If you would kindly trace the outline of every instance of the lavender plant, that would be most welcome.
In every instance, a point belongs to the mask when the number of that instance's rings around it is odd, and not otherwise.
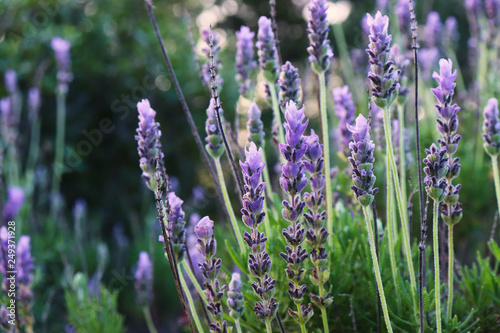
[[[227,302],[230,317],[234,319],[237,332],[242,333],[240,323],[240,319],[243,313],[245,308],[244,301],[244,296],[242,292],[242,285],[241,278],[239,273],[233,273],[231,280],[229,284],[227,296],[228,297]]]
[[[352,95],[349,90],[349,87],[346,85],[342,87],[334,88],[332,91],[335,113],[339,119],[338,132],[337,137],[339,141],[338,144],[339,152],[343,152],[345,156],[349,156],[349,143],[351,139],[351,134],[346,125],[354,125],[356,109],[354,104]]]
[[[500,212],[500,178],[498,164],[498,156],[500,152],[500,123],[498,105],[498,100],[494,98],[490,98],[483,112],[484,119],[483,126],[483,136],[484,142],[483,146],[487,154],[491,157],[494,180],[498,207],[498,211]]]
[[[134,275],[135,281],[135,287],[137,302],[142,308],[146,321],[148,328],[151,333],[156,333],[157,331],[154,325],[151,315],[150,308],[153,298],[153,266],[148,253],[144,251],[139,253],[139,258],[137,268]]]
[[[236,72],[236,80],[239,85],[239,94],[250,100],[251,100],[255,84],[252,78],[253,71],[258,66],[254,58],[254,46],[253,41],[255,33],[250,31],[250,29],[246,26],[242,26],[238,32],[236,32],[237,41],[236,46],[235,64]]]
[[[201,38],[205,44],[202,50],[206,60],[201,69],[201,75],[203,83],[208,92],[211,88],[211,57],[213,58],[214,66],[218,71],[222,66],[221,60],[219,58],[220,47],[219,46],[220,41],[220,37],[210,29],[206,28],[200,29],[200,34]],[[222,87],[223,81],[221,76],[217,74],[215,78],[215,82],[218,87]],[[213,46],[209,46],[212,42]]]

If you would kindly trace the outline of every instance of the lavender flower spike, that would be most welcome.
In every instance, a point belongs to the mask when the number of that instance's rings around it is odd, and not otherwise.
[[[289,102],[286,107],[284,128],[286,132],[285,139],[285,144],[280,144],[280,151],[285,161],[282,165],[282,173],[280,179],[280,184],[283,190],[289,195],[290,201],[284,199],[283,204],[282,216],[291,224],[287,229],[283,229],[282,233],[288,245],[285,247],[286,253],[280,253],[287,263],[286,273],[289,280],[289,286],[288,293],[297,306],[299,313],[289,308],[287,312],[303,327],[313,314],[312,306],[307,307],[301,304],[307,289],[306,285],[300,285],[305,275],[305,269],[300,266],[308,256],[307,251],[301,246],[304,240],[305,230],[300,222],[305,206],[305,202],[300,200],[300,195],[307,183],[307,179],[304,172],[304,165],[303,158],[307,150],[307,146],[305,138],[303,134],[308,124],[308,120],[305,120],[304,108],[297,109],[295,102]]]
[[[349,143],[351,138],[351,134],[346,125],[354,125],[355,111],[356,111],[352,96],[347,85],[335,88],[332,91],[335,113],[339,119],[338,131],[339,145],[339,150],[347,156],[349,153]]]
[[[426,37],[426,45],[428,48],[439,47],[441,42],[442,27],[442,23],[439,14],[436,12],[430,12],[427,17],[426,24],[424,28]]]
[[[253,40],[255,33],[250,31],[250,29],[246,26],[242,26],[238,32],[236,32],[237,41],[236,46],[236,59],[235,63],[236,73],[236,80],[240,87],[238,92],[249,100],[254,87],[254,83],[251,78],[253,72],[257,65],[256,61],[254,59],[254,47]]]
[[[210,69],[211,65],[210,56],[210,40],[212,37],[213,46],[213,50],[214,64],[216,73],[220,72],[221,65],[221,61],[218,56],[221,48],[218,45],[220,41],[220,37],[209,28],[200,28],[200,34],[201,38],[206,45],[202,50],[207,60],[203,65],[201,69],[202,72],[201,75],[205,88],[210,91],[211,87],[211,76]],[[216,74],[215,82],[217,87],[221,88],[223,84],[223,80],[219,74]]]
[[[279,79],[279,100],[282,112],[285,112],[287,103],[292,101],[296,104],[299,104],[300,90],[300,81],[298,69],[292,65],[288,60],[281,68],[281,71]]]
[[[168,213],[168,217],[171,239],[173,246],[173,250],[177,260],[180,263],[184,258],[186,251],[185,243],[186,243],[186,230],[185,214],[182,208],[183,200],[176,196],[175,192],[169,192],[167,199],[169,203],[170,209]]]
[[[148,253],[142,250],[139,255],[139,259],[136,271],[134,275],[135,279],[135,286],[137,301],[139,305],[144,306],[148,306],[151,304],[153,297],[153,266]]]
[[[233,319],[238,320],[242,315],[244,311],[244,297],[242,291],[242,284],[241,279],[239,273],[233,273],[231,280],[229,284],[228,293],[228,297],[227,302],[229,310],[229,314]]]
[[[198,222],[194,230],[197,236],[197,247],[198,251],[205,261],[198,264],[205,279],[204,285],[207,302],[206,307],[211,317],[210,328],[211,332],[223,333],[227,333],[227,324],[225,320],[221,302],[224,295],[224,291],[227,285],[220,285],[218,278],[222,262],[220,258],[215,258],[217,246],[213,233],[214,229],[214,223],[207,215]]]
[[[135,138],[138,143],[138,151],[140,158],[140,166],[143,172],[142,177],[146,183],[147,186],[153,191],[157,191],[157,183],[154,175],[156,168],[156,158],[158,154],[162,162],[164,157],[164,156],[161,150],[161,142],[160,144],[161,132],[159,129],[159,123],[155,122],[155,118],[156,112],[151,108],[149,100],[145,99],[137,103],[139,114],[138,118],[139,120],[137,131]]]
[[[71,64],[69,51],[72,44],[68,41],[56,36],[52,38],[51,42],[51,46],[55,53],[56,63],[57,63],[58,71],[57,77],[60,91],[63,93],[67,92],[68,83],[72,81],[73,77],[71,71]]]
[[[308,27],[307,29],[310,45],[307,49],[310,55],[309,58],[309,62],[311,62],[313,69],[318,73],[324,72],[329,68],[331,59],[333,58],[333,53],[328,39],[329,27],[329,23],[327,19],[327,13],[328,7],[326,4],[326,0],[311,0],[310,4],[308,8],[310,12],[311,16],[308,22]]]
[[[16,93],[17,89],[17,77],[16,72],[12,69],[8,69],[5,73],[5,78],[4,76],[5,82],[5,84],[6,88],[10,95],[14,95]]]
[[[218,122],[215,110],[215,101],[213,98],[210,100],[210,104],[206,111],[207,117],[205,128],[207,135],[205,139],[207,152],[214,158],[218,158],[222,155],[224,151],[223,140],[218,126]],[[219,111],[221,118],[223,117],[223,111],[221,107]]]
[[[356,199],[362,206],[366,207],[370,205],[374,199],[374,195],[378,192],[378,188],[373,187],[377,177],[373,173],[374,169],[373,165],[374,161],[373,153],[375,146],[372,140],[370,139],[369,126],[365,117],[360,114],[356,119],[356,126],[347,125],[347,127],[352,134],[352,142],[348,145],[351,151],[351,155],[348,159],[353,168],[352,178],[353,182],[352,188]]]
[[[248,109],[248,113],[247,130],[249,134],[248,137],[248,141],[254,143],[258,147],[264,147],[265,141],[264,142],[265,133],[263,129],[264,125],[261,119],[261,111],[256,103],[252,103]]]
[[[263,16],[259,18],[258,25],[259,27],[257,37],[258,40],[256,44],[258,50],[259,64],[265,78],[269,83],[274,83],[278,78],[279,71],[278,68],[279,61],[275,44],[275,38],[272,27],[272,20]]]
[[[426,189],[430,197],[437,202],[442,202],[446,194],[446,182],[444,178],[448,171],[448,166],[447,164],[448,160],[445,156],[446,152],[445,148],[439,149],[435,144],[431,144],[430,149],[425,150],[427,157],[423,161],[425,165],[424,170],[426,176],[423,182],[427,185]]]
[[[19,238],[17,249],[17,260],[16,264],[17,272],[17,282],[19,286],[19,299],[22,305],[23,309],[26,314],[30,314],[30,310],[32,306],[33,300],[33,293],[30,286],[34,279],[33,272],[34,268],[33,259],[31,255],[30,241],[30,237],[24,235]]]
[[[395,9],[396,14],[398,18],[398,21],[401,34],[405,36],[406,37],[408,37],[409,33],[411,19],[409,1],[407,0],[397,0],[397,3]]]
[[[5,222],[10,221],[15,219],[24,202],[25,198],[25,193],[23,188],[16,186],[9,185],[7,189],[7,201],[4,205],[2,213],[2,217]]]
[[[264,192],[266,183],[261,182],[261,174],[266,164],[262,161],[263,148],[257,148],[253,141],[245,152],[245,162],[240,161],[243,177],[245,194],[243,200],[242,218],[244,223],[251,231],[251,233],[244,232],[244,240],[248,245],[252,252],[249,254],[248,265],[251,275],[257,279],[257,282],[252,282],[252,287],[255,293],[260,299],[253,309],[258,319],[262,321],[267,327],[270,327],[270,323],[276,315],[279,304],[274,297],[276,280],[272,279],[269,275],[271,268],[271,260],[268,254],[265,250],[265,242],[267,239],[264,233],[259,231],[259,227],[263,222],[266,213],[263,208],[264,200]]]
[[[484,149],[490,156],[495,157],[499,155],[500,151],[500,124],[498,104],[498,100],[494,98],[490,98],[487,103],[484,109],[483,113],[484,117],[483,128]]]
[[[368,49],[365,50],[369,56],[369,61],[371,69],[367,76],[371,80],[373,99],[376,105],[382,108],[388,107],[393,103],[397,96],[397,79],[399,75],[399,71],[394,69],[393,62],[390,58],[390,45],[393,37],[388,32],[389,18],[377,12],[374,18],[367,13],[367,23],[370,28],[369,42]]]

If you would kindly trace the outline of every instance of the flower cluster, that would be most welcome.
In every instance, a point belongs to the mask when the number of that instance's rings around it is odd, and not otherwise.
[[[211,89],[211,68],[210,53],[212,53],[214,60],[214,65],[217,73],[221,66],[221,61],[218,57],[221,48],[218,46],[220,41],[219,36],[208,28],[200,28],[200,34],[201,38],[206,45],[206,46],[202,48],[202,52],[207,60],[203,65],[201,69],[201,75],[203,83],[206,89],[209,90]],[[216,74],[215,83],[217,87],[222,87],[223,81],[222,77]],[[212,51],[210,45],[213,44]]]
[[[452,71],[452,60],[441,59],[439,62],[440,68],[440,73],[433,72],[433,77],[438,83],[438,87],[431,89],[437,100],[436,110],[438,114],[437,127],[442,136],[438,141],[441,147],[446,150],[448,161],[448,170],[446,175],[447,185],[446,196],[442,205],[441,214],[444,220],[450,225],[458,223],[462,216],[462,210],[461,205],[458,201],[458,193],[460,185],[454,186],[451,181],[459,175],[461,166],[459,162],[459,158],[452,158],[457,150],[457,145],[461,138],[456,132],[458,128],[458,114],[460,107],[456,104],[452,104],[452,99],[454,92],[457,70]]]
[[[487,104],[484,109],[483,114],[484,115],[483,130],[484,148],[489,155],[496,158],[500,152],[500,124],[498,104],[498,100],[494,98],[490,98]]]
[[[236,46],[236,59],[235,63],[236,73],[236,80],[239,85],[239,94],[247,98],[250,98],[254,85],[254,83],[251,78],[253,72],[257,65],[256,61],[254,59],[254,48],[253,39],[255,35],[247,26],[242,26],[236,34],[237,41]]]
[[[383,108],[391,105],[397,96],[397,79],[399,75],[399,70],[396,70],[390,56],[390,46],[392,39],[392,35],[388,34],[389,18],[379,12],[373,17],[367,13],[367,23],[370,29],[369,41],[368,49],[365,50],[369,56],[370,70],[367,77],[371,80],[372,88],[373,100],[377,106]]]
[[[285,161],[282,165],[282,173],[280,179],[280,184],[285,193],[289,195],[290,201],[284,199],[283,204],[282,216],[291,224],[287,229],[283,229],[282,233],[288,245],[285,247],[286,253],[280,253],[287,263],[286,273],[289,280],[289,287],[288,291],[295,304],[300,304],[304,297],[307,287],[306,285],[300,285],[305,275],[305,269],[300,266],[308,256],[307,252],[302,246],[305,236],[305,230],[300,222],[306,202],[301,201],[301,194],[307,183],[307,178],[304,172],[305,169],[303,159],[307,149],[306,139],[303,135],[309,121],[305,120],[304,107],[298,109],[294,102],[289,102],[286,107],[284,128],[286,132],[285,139],[285,143],[280,144],[280,151]],[[312,307],[308,307],[301,305],[301,315],[290,309],[288,310],[291,316],[296,320],[302,319],[301,325],[305,323],[313,315]]]
[[[300,81],[298,69],[292,65],[288,60],[281,68],[281,72],[279,78],[279,100],[281,108],[283,112],[286,110],[286,104],[291,101],[297,104],[299,103],[300,89]]]
[[[425,40],[427,48],[439,47],[441,43],[441,34],[443,29],[441,20],[439,14],[436,12],[430,12],[427,17],[426,23],[424,28],[425,36],[426,36]]]
[[[308,212],[304,214],[306,224],[309,228],[306,233],[306,242],[311,249],[309,254],[314,267],[312,271],[311,280],[316,286],[323,288],[323,284],[328,281],[329,273],[326,248],[324,246],[328,238],[329,234],[325,227],[326,211],[323,204],[324,200],[323,190],[325,185],[325,176],[323,172],[324,166],[323,150],[318,137],[312,129],[310,134],[305,140],[307,147],[305,155],[304,167],[310,175],[311,193],[304,193],[304,200],[308,208]],[[324,309],[333,302],[329,295],[323,297],[310,293],[311,301],[320,308]]]
[[[439,149],[435,144],[432,144],[429,149],[424,149],[427,155],[422,162],[426,165],[423,169],[426,175],[424,182],[427,186],[426,189],[430,197],[437,202],[441,202],[444,198],[446,194],[446,188],[447,184],[445,178],[448,171],[448,160],[445,156],[446,152],[444,148]]]
[[[373,187],[377,177],[373,174],[374,169],[373,165],[374,161],[373,153],[375,146],[373,142],[370,138],[370,128],[365,117],[361,114],[356,118],[356,122],[355,126],[347,125],[352,134],[352,142],[348,145],[351,151],[351,155],[348,159],[353,168],[352,178],[353,184],[351,187],[354,192],[355,198],[361,205],[366,207],[370,205],[374,199],[374,195],[378,192],[378,188]]]
[[[275,43],[275,37],[272,28],[272,20],[263,16],[259,18],[258,25],[259,27],[257,37],[258,40],[256,44],[258,51],[259,64],[265,78],[270,83],[274,83],[278,78],[279,72],[278,65],[279,67],[278,55]]]
[[[143,172],[142,177],[146,183],[147,186],[153,191],[157,191],[157,183],[155,178],[156,162],[157,155],[162,163],[164,156],[161,150],[161,142],[160,144],[161,132],[159,129],[159,124],[155,120],[156,112],[151,107],[148,99],[144,99],[136,104],[137,106],[139,114],[138,118],[139,120],[137,131],[135,138],[138,143],[138,153],[140,157],[140,166]]]
[[[173,247],[173,251],[175,255],[178,262],[181,262],[184,258],[186,250],[185,244],[186,242],[186,230],[185,214],[182,208],[183,200],[176,196],[175,192],[169,192],[167,197],[168,203],[167,207],[170,208],[168,213],[169,231]]]
[[[214,158],[218,158],[222,155],[224,151],[223,140],[221,134],[219,130],[217,117],[215,109],[216,103],[213,97],[210,101],[210,104],[206,111],[207,117],[205,128],[207,135],[205,139],[207,152]],[[222,108],[219,108],[219,114],[222,120],[223,112]]]
[[[214,223],[207,215],[199,221],[194,230],[198,238],[196,248],[205,261],[198,264],[205,279],[204,285],[205,289],[205,294],[208,302],[206,306],[211,318],[210,329],[212,332],[223,333],[227,332],[227,324],[225,320],[221,302],[224,295],[224,291],[227,285],[220,285],[218,278],[222,262],[220,258],[215,258],[217,248],[216,241],[213,234],[214,228]]]
[[[310,12],[310,18],[308,21],[308,27],[307,29],[310,45],[307,49],[310,55],[309,58],[309,62],[311,62],[313,69],[318,73],[324,72],[329,68],[331,59],[333,58],[333,53],[328,39],[329,27],[329,23],[327,19],[327,13],[328,7],[326,4],[326,0],[312,0],[308,8]]]
[[[252,103],[248,110],[248,119],[247,123],[248,139],[249,142],[253,142],[258,147],[263,147],[265,143],[264,139],[265,133],[263,129],[264,125],[261,119],[261,111],[256,103]]]
[[[332,91],[335,113],[339,119],[338,131],[339,131],[338,135],[339,149],[342,152],[347,156],[349,153],[349,148],[348,146],[351,138],[351,134],[348,129],[346,125],[353,125],[356,111],[352,96],[347,85],[335,88]]]
[[[139,253],[139,258],[137,268],[134,275],[135,279],[135,288],[137,300],[137,303],[142,306],[148,306],[151,304],[153,297],[153,266],[148,253],[144,251]]]
[[[61,93],[66,93],[68,89],[68,84],[72,81],[73,77],[71,70],[71,64],[69,50],[71,46],[70,42],[59,37],[53,37],[51,41],[51,46],[54,51],[57,65],[58,69],[57,80],[58,78],[58,87]]]
[[[256,145],[252,142],[249,147],[245,152],[245,162],[240,161],[243,177],[245,194],[243,197],[243,207],[241,211],[243,223],[251,230],[251,233],[245,232],[244,239],[251,250],[248,261],[248,265],[251,275],[257,279],[257,282],[252,282],[252,287],[255,293],[260,299],[256,304],[253,310],[258,318],[264,323],[269,324],[276,315],[279,304],[274,297],[276,280],[272,279],[269,275],[271,268],[271,261],[268,253],[265,251],[267,238],[264,233],[257,230],[264,220],[266,212],[264,210],[264,191],[266,186],[266,182],[261,182],[261,177],[265,164],[262,160],[262,156],[263,152],[262,148],[257,149]]]
[[[7,222],[15,219],[24,202],[25,198],[25,194],[23,188],[16,186],[9,185],[7,189],[7,200],[3,207],[2,214],[2,218],[4,222]]]
[[[229,310],[229,314],[233,319],[238,320],[242,316],[244,309],[244,297],[242,291],[242,284],[241,279],[239,273],[233,273],[229,286],[227,295],[228,297],[227,302]]]

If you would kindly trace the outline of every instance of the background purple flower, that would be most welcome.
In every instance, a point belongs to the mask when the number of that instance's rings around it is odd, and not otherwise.
[[[299,104],[300,90],[300,81],[298,69],[292,65],[288,60],[281,68],[279,79],[279,101],[281,106],[281,110],[284,112],[286,108],[286,104],[292,100],[295,104]]]
[[[236,73],[236,80],[240,86],[239,93],[243,96],[250,97],[254,87],[254,83],[251,78],[253,71],[257,67],[257,63],[254,59],[254,45],[253,41],[255,33],[250,31],[250,29],[246,26],[242,26],[239,31],[236,32],[237,43],[236,44],[236,59],[235,63]]]
[[[307,28],[309,43],[308,51],[310,55],[309,60],[314,70],[319,73],[326,71],[330,67],[330,62],[333,57],[333,53],[328,39],[329,27],[329,23],[327,19],[327,15],[328,5],[326,4],[326,0],[311,0],[308,9],[310,13],[310,18],[308,21],[308,28]]]
[[[219,73],[222,66],[221,61],[218,56],[221,49],[219,45],[220,39],[218,35],[209,28],[200,28],[200,35],[206,47],[201,48],[206,60],[201,69],[202,72],[201,75],[205,88],[210,91],[211,87],[211,77],[210,70],[211,66],[210,53],[210,43],[213,43],[213,47],[212,49],[216,73]],[[222,76],[221,78],[219,74],[216,74],[215,81],[216,86],[221,89],[223,82]]]
[[[259,64],[264,76],[269,83],[274,83],[277,79],[279,74],[278,69],[279,64],[277,52],[275,44],[275,37],[272,28],[272,20],[266,17],[261,16],[258,21],[258,30],[256,46],[258,51]]]
[[[16,186],[9,185],[7,189],[7,201],[3,207],[2,216],[3,220],[7,222],[7,221],[14,220],[23,204],[25,199],[25,193],[23,188]]]
[[[142,306],[149,306],[151,303],[153,298],[153,294],[152,290],[153,286],[153,266],[148,253],[142,250],[139,255],[139,259],[136,270],[134,275],[135,279],[135,287],[137,299],[138,304]]]
[[[438,13],[433,11],[428,14],[426,23],[424,29],[425,39],[425,43],[427,48],[440,47],[441,45],[442,31],[442,23],[440,17]]]
[[[483,130],[484,148],[489,155],[496,157],[500,152],[500,124],[498,104],[498,100],[494,98],[490,98],[487,103],[484,109],[483,114],[484,115]]]
[[[349,153],[349,143],[351,139],[351,134],[347,127],[347,124],[354,125],[355,115],[356,109],[353,101],[352,96],[347,85],[346,85],[342,87],[334,88],[332,91],[335,113],[339,119],[338,132],[338,136],[339,150],[347,156]]]

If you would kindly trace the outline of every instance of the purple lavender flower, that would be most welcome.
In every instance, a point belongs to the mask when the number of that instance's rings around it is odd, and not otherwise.
[[[10,221],[15,219],[18,213],[24,202],[25,198],[25,193],[23,188],[16,186],[9,185],[7,189],[7,201],[4,205],[2,213],[2,217],[5,222]]]
[[[170,209],[168,213],[168,217],[170,232],[171,239],[173,246],[173,250],[176,256],[177,261],[180,262],[184,259],[186,250],[185,245],[186,240],[185,219],[185,214],[182,208],[183,200],[176,196],[175,192],[169,192],[167,198]]]
[[[281,71],[279,79],[279,100],[281,107],[283,113],[286,108],[286,104],[292,100],[297,105],[299,103],[300,91],[300,81],[298,69],[292,65],[288,60],[281,68]]]
[[[7,271],[9,271],[8,266],[8,259],[9,249],[14,250],[13,245],[9,245],[9,236],[8,231],[6,226],[2,226],[0,229],[0,273],[3,278],[2,283],[2,291],[5,292],[7,291],[8,280],[4,277],[7,277]]]
[[[399,124],[399,120],[393,118],[392,123],[392,132],[394,149],[395,161],[397,165],[399,165],[400,153],[399,154],[400,135],[399,131],[400,129]],[[411,164],[413,160],[411,155],[410,146],[410,139],[407,133],[406,128],[403,128],[403,135],[404,145],[405,167],[407,168]]]
[[[16,257],[17,257],[16,265],[17,271],[17,281],[19,284],[28,286],[32,283],[33,279],[33,272],[34,268],[33,259],[31,256],[30,237],[22,235],[18,240]]]
[[[5,84],[6,88],[10,95],[14,95],[16,93],[17,89],[17,77],[16,72],[12,69],[8,69],[5,73]]]
[[[207,215],[199,221],[195,228],[195,232],[198,236],[197,243],[197,248],[204,261],[198,264],[205,279],[204,285],[207,302],[206,307],[211,316],[210,329],[213,332],[219,332],[223,333],[227,332],[227,324],[225,320],[221,302],[224,295],[224,291],[227,285],[220,285],[218,278],[222,262],[220,258],[215,258],[216,252],[216,241],[213,234],[214,224]]]
[[[426,175],[424,182],[427,185],[426,190],[431,198],[440,203],[446,195],[446,188],[447,184],[445,178],[448,171],[448,160],[445,156],[446,152],[444,148],[439,149],[435,144],[431,144],[430,149],[425,149],[427,156],[422,162],[426,165],[423,169]]]
[[[242,26],[238,32],[236,32],[237,41],[236,46],[236,59],[235,63],[236,73],[236,80],[240,86],[239,93],[246,98],[250,97],[255,84],[251,78],[254,69],[258,66],[254,58],[254,47],[253,40],[255,33],[250,31],[250,29],[246,26]]]
[[[219,158],[223,154],[224,150],[223,142],[221,134],[219,130],[217,117],[215,110],[215,101],[213,98],[210,100],[210,104],[206,111],[207,117],[205,128],[207,135],[205,139],[207,152],[214,158]],[[221,119],[223,116],[223,111],[220,107],[219,111]]]
[[[339,145],[339,150],[347,156],[349,153],[349,143],[351,138],[351,134],[347,127],[347,124],[352,125],[354,124],[355,116],[356,109],[353,101],[352,96],[347,85],[342,87],[334,88],[332,91],[335,113],[339,119],[338,131]]]
[[[398,92],[398,96],[397,100],[398,104],[403,105],[405,104],[409,91],[407,84],[408,79],[406,75],[406,69],[410,63],[409,59],[404,56],[401,51],[399,45],[395,44],[391,49],[390,53],[395,67],[401,72],[396,81],[396,83]]]
[[[397,3],[395,9],[396,14],[398,18],[398,21],[401,34],[405,36],[406,38],[409,34],[410,27],[411,21],[410,10],[409,1],[407,0],[397,0]]]
[[[247,130],[249,134],[248,137],[248,141],[254,143],[258,147],[263,147],[265,143],[264,139],[265,133],[263,129],[264,125],[261,119],[261,111],[256,103],[252,103],[248,109],[248,113]]]
[[[67,92],[67,87],[69,82],[71,82],[73,78],[70,67],[71,65],[70,56],[69,52],[71,44],[69,41],[56,36],[52,38],[51,42],[51,46],[55,53],[56,63],[57,63],[58,71],[57,77],[60,91],[63,93]]]
[[[479,29],[478,20],[479,13],[481,10],[481,0],[465,0],[464,3],[465,9],[466,7],[466,12],[469,23],[469,29],[471,34],[471,38],[477,38],[478,36]]]
[[[421,76],[423,81],[426,82],[430,81],[432,72],[439,57],[439,49],[435,48],[424,48],[419,52],[419,56],[421,71],[422,72]]]
[[[311,62],[313,69],[318,73],[324,72],[329,68],[331,59],[333,58],[333,53],[328,39],[329,25],[327,18],[327,13],[328,7],[326,4],[326,0],[311,0],[310,4],[308,8],[311,16],[308,22],[308,27],[307,29],[310,45],[307,49],[310,55],[309,58],[309,62]]]
[[[148,253],[142,250],[139,255],[139,259],[136,271],[134,275],[135,279],[135,286],[137,301],[139,305],[144,306],[148,306],[151,304],[153,297],[153,266]]]
[[[356,119],[356,126],[347,125],[348,129],[352,132],[352,142],[348,145],[351,150],[351,155],[348,159],[353,168],[352,178],[353,184],[351,187],[354,192],[355,198],[362,206],[366,207],[370,205],[374,199],[374,195],[378,192],[378,188],[373,187],[377,177],[373,174],[374,169],[373,165],[374,161],[373,153],[375,146],[373,142],[370,138],[370,128],[365,117],[361,113]]]
[[[496,158],[500,152],[500,124],[498,104],[498,100],[494,98],[490,98],[487,103],[484,109],[483,113],[484,117],[483,128],[484,149],[489,155]]]
[[[286,105],[284,128],[286,132],[285,137],[285,143],[280,145],[280,151],[285,161],[282,165],[282,173],[280,179],[280,184],[285,193],[289,195],[290,201],[283,199],[283,205],[282,216],[291,224],[287,229],[283,229],[282,233],[288,245],[285,247],[286,253],[280,253],[287,263],[287,267],[285,271],[290,282],[288,292],[295,304],[299,305],[303,299],[308,286],[300,284],[305,276],[305,269],[300,266],[308,256],[307,252],[302,246],[305,234],[305,230],[300,222],[304,209],[306,203],[300,199],[300,195],[307,183],[307,178],[304,172],[304,165],[303,158],[307,150],[307,146],[305,138],[303,134],[308,124],[308,120],[305,119],[304,108],[297,109],[296,104],[292,101]],[[302,324],[308,321],[313,314],[312,307],[308,307],[301,305],[300,310],[303,314],[300,318],[298,313],[289,308],[288,311],[291,316]]]
[[[368,76],[372,84],[372,88],[373,100],[378,106],[382,108],[390,106],[397,97],[397,79],[399,75],[399,70],[395,70],[392,60],[390,58],[390,46],[392,39],[392,35],[388,34],[389,18],[379,12],[373,17],[367,13],[367,23],[370,28],[370,33],[369,38],[370,42],[366,51],[369,56],[369,61],[371,69]]]
[[[444,26],[443,40],[443,44],[447,47],[453,47],[458,41],[459,40],[458,25],[456,18],[452,16],[451,16],[446,19]]]
[[[29,90],[28,94],[28,98],[29,116],[30,120],[32,123],[36,120],[38,116],[38,112],[40,108],[41,103],[40,92],[39,88],[34,87]]]
[[[161,145],[160,141],[161,133],[159,129],[159,123],[155,122],[155,118],[156,112],[151,107],[148,99],[144,99],[137,103],[137,106],[139,114],[138,118],[139,120],[137,131],[135,138],[138,143],[138,153],[140,157],[140,166],[143,172],[142,177],[149,188],[153,191],[157,191],[157,183],[155,178],[156,162],[156,158],[158,155],[162,163],[164,156],[161,150]]]
[[[272,20],[266,17],[262,16],[259,18],[258,25],[259,27],[257,37],[258,40],[256,44],[258,50],[259,64],[265,78],[269,83],[274,83],[278,78],[279,73],[278,66],[279,62],[276,48],[275,43],[275,37],[272,28]]]
[[[211,66],[210,55],[210,43],[213,43],[213,50],[214,64],[216,73],[220,73],[221,61],[218,56],[221,48],[218,45],[220,41],[220,37],[209,28],[200,28],[200,34],[201,38],[206,45],[202,50],[205,56],[206,60],[201,69],[202,73],[201,74],[204,86],[207,90],[211,90],[211,77],[210,70]],[[222,87],[223,81],[219,74],[216,74],[215,82],[217,87]]]
[[[425,39],[427,48],[440,47],[441,43],[442,25],[440,17],[438,13],[433,11],[428,14],[426,24],[424,30],[426,38]]]
[[[244,297],[242,291],[242,284],[241,279],[239,273],[233,273],[229,286],[227,296],[228,296],[227,303],[229,310],[229,314],[233,319],[238,320],[242,315],[244,311],[245,306],[244,305]]]
[[[259,231],[259,227],[263,222],[265,215],[263,208],[265,189],[266,183],[261,182],[261,174],[266,164],[262,160],[262,148],[257,149],[256,145],[252,142],[249,147],[245,152],[245,161],[240,163],[242,170],[245,193],[243,200],[242,219],[245,225],[250,228],[251,233],[244,232],[244,240],[248,245],[252,252],[249,254],[248,265],[251,275],[258,281],[251,284],[255,294],[260,298],[253,309],[258,319],[267,325],[272,321],[276,314],[279,305],[274,297],[276,280],[272,279],[269,275],[271,267],[271,260],[268,254],[265,250],[265,242],[267,239],[264,233]]]
[[[490,28],[490,35],[494,35],[496,30],[497,30],[499,23],[499,16],[500,2],[497,0],[485,0],[484,5],[486,16],[487,17]]]
[[[0,307],[0,327],[5,330],[8,331],[9,327],[9,321],[11,320],[11,316],[6,306],[3,303]],[[12,316],[13,317],[16,315],[14,314]]]

